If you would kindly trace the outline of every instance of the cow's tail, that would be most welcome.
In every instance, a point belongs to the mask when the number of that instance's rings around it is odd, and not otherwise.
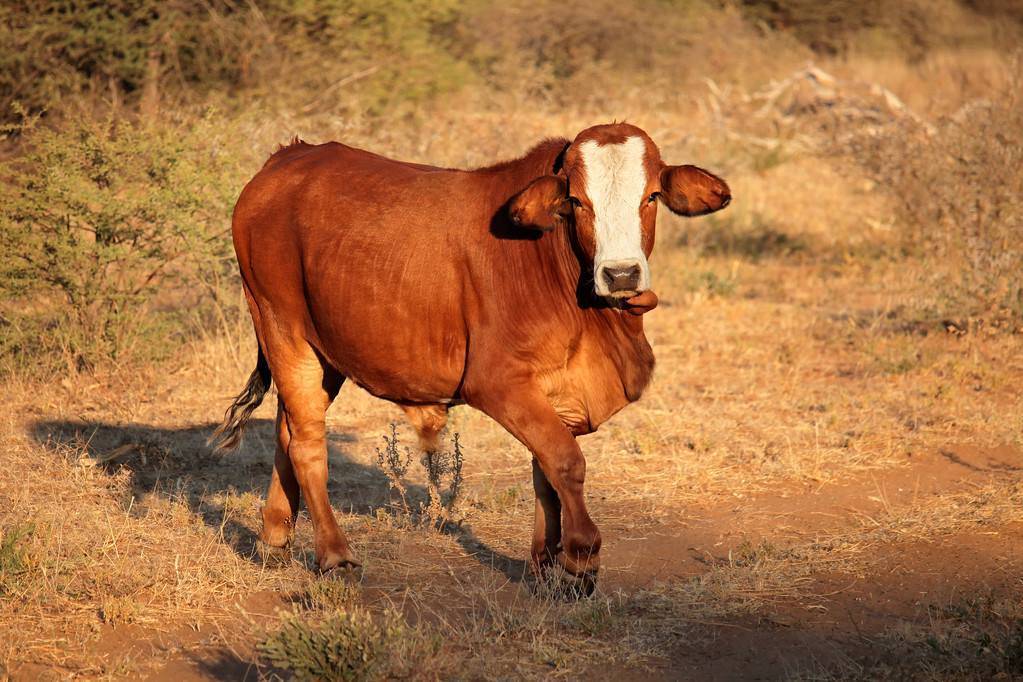
[[[241,441],[243,428],[255,409],[259,407],[271,385],[271,373],[263,351],[259,348],[256,366],[243,389],[226,411],[224,419],[207,441],[214,451],[226,451],[235,449]]]

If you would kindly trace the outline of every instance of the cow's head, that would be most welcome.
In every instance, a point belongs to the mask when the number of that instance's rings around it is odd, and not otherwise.
[[[715,175],[691,165],[669,166],[662,162],[658,148],[643,130],[628,124],[611,124],[592,127],[581,132],[565,150],[560,168],[553,174],[539,177],[511,201],[510,210],[515,223],[543,230],[574,225],[577,242],[591,264],[595,294],[606,298],[628,299],[649,289],[652,284],[648,262],[654,243],[657,199],[678,215],[696,217],[728,206],[731,196],[728,185]]]

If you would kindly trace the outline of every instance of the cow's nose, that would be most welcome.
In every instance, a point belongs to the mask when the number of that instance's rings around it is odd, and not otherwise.
[[[631,264],[622,266],[605,266],[602,270],[602,276],[608,287],[608,290],[612,293],[624,291],[637,292],[641,274],[641,270],[638,264]]]

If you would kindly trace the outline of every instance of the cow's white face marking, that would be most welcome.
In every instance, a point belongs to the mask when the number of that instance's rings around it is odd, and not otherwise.
[[[618,144],[599,145],[592,139],[579,145],[586,175],[586,191],[593,208],[595,241],[594,272],[595,292],[604,297],[612,294],[602,274],[603,267],[622,267],[639,266],[638,292],[650,288],[650,271],[642,246],[642,231],[640,213],[647,181],[644,160],[646,146],[642,138],[633,136]]]

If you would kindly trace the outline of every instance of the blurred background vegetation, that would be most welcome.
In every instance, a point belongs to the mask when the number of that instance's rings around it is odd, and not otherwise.
[[[243,325],[228,222],[234,199],[276,144],[297,134],[313,142],[338,139],[395,156],[444,165],[471,166],[518,154],[542,136],[574,133],[590,124],[623,117],[647,127],[668,158],[702,163],[733,177],[757,176],[810,159],[833,168],[850,187],[868,181],[889,208],[892,240],[863,258],[912,258],[933,275],[910,297],[920,317],[1004,322],[1012,330],[1023,320],[1020,153],[1023,141],[1016,49],[1023,34],[1023,5],[1012,0],[690,0],[487,2],[476,0],[201,0],[42,1],[0,7],[0,181],[4,190],[0,214],[0,370],[48,374],[171,358],[181,345]],[[717,235],[680,240],[683,248],[742,243],[768,248],[806,243],[760,209],[740,206],[706,225]],[[757,98],[812,61],[866,89],[854,116],[841,107],[860,96],[816,80],[813,97],[801,99],[794,80],[783,97]],[[794,184],[784,191],[818,193],[824,202],[830,190]]]

